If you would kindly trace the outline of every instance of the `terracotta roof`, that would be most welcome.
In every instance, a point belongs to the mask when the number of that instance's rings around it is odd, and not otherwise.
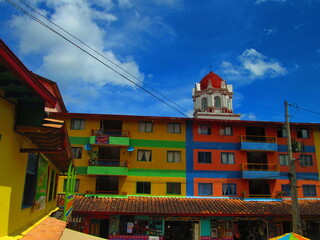
[[[76,213],[116,214],[138,214],[171,215],[214,216],[270,216],[282,216],[291,214],[291,201],[246,201],[238,199],[225,199],[203,198],[197,198],[141,197],[115,198],[105,198],[93,197],[75,196],[73,210]],[[307,216],[320,216],[320,200],[303,200],[299,201],[301,214]]]

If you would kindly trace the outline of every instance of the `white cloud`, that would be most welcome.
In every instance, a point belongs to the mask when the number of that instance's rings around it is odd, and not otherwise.
[[[253,113],[244,113],[242,114],[241,115],[241,120],[253,120],[253,121],[257,120],[257,118],[255,114]]]
[[[274,77],[286,74],[287,70],[283,67],[281,65],[278,61],[271,59],[269,59],[254,49],[248,49],[243,52],[243,53],[239,58],[242,63],[243,68],[248,71],[249,71],[250,75],[250,78],[254,79],[263,77],[267,76]]]
[[[264,33],[268,36],[277,32],[277,28],[271,28],[267,29],[264,29]]]
[[[20,49],[23,54],[34,54],[42,56],[42,62],[37,72],[47,77],[58,81],[60,86],[65,87],[73,88],[74,81],[83,86],[94,88],[100,87],[108,83],[126,85],[132,86],[133,85],[114,72],[82,51],[73,46],[65,40],[59,37],[36,22],[24,16],[14,16],[11,21],[11,26],[15,29],[16,33],[20,38]],[[84,0],[65,0],[55,1],[51,0],[46,2],[52,13],[48,18],[67,31],[71,33],[121,67],[143,81],[143,74],[140,72],[139,67],[132,57],[119,58],[112,50],[105,51],[105,31],[95,20],[103,21],[109,23],[116,21],[118,17],[104,10],[113,8],[112,1],[105,1],[105,9],[98,11],[97,8],[93,8]],[[97,55],[65,33],[59,30],[62,34],[78,44],[96,56]],[[99,56],[99,59],[118,70],[118,68]]]
[[[265,56],[254,49],[246,49],[238,58],[240,64],[233,64],[229,62],[225,61],[220,65],[219,73],[225,76],[225,79],[232,81],[238,81],[238,83],[243,85],[248,84],[252,82],[257,79],[270,78],[281,76],[287,74],[287,69],[278,61],[274,59]]]

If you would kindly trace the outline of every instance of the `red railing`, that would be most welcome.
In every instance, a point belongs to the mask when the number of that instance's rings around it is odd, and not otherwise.
[[[57,196],[57,207],[59,207],[59,209],[63,209],[64,207],[65,198],[65,194],[63,193],[58,193]]]
[[[244,171],[279,171],[279,165],[277,164],[269,164],[251,163],[242,163],[241,166],[241,170]]]
[[[126,161],[111,159],[98,159],[94,160],[89,160],[89,165],[92,166],[100,166],[117,167],[128,167],[128,162]]]
[[[129,137],[130,135],[130,131],[126,130],[116,130],[100,129],[92,129],[91,135],[94,136],[105,136],[122,137]]]
[[[240,136],[240,142],[255,142],[272,143],[276,143],[276,137],[264,136],[248,135],[244,135],[246,136]]]

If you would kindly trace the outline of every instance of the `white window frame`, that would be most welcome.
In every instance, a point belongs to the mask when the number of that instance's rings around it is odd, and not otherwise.
[[[149,121],[140,121],[139,124],[139,132],[141,132],[152,133],[153,131],[153,122]]]
[[[72,118],[71,120],[70,129],[73,130],[84,130],[85,128],[85,119],[77,118]]]
[[[198,134],[201,135],[211,135],[211,125],[209,124],[199,124],[198,127]]]
[[[139,149],[137,153],[137,161],[146,162],[151,162],[152,160],[152,150],[149,150]]]
[[[175,122],[170,122],[169,124],[168,122],[167,128],[167,132],[169,133],[180,134],[181,132],[181,123]]]
[[[201,196],[212,196],[213,194],[213,184],[211,183],[198,183],[198,195]],[[208,189],[209,191],[209,192],[207,191]]]
[[[279,156],[279,164],[282,166],[288,166],[289,164],[289,159],[288,154],[279,154],[278,158]]]
[[[221,164],[235,164],[235,154],[232,152],[221,152]]]
[[[312,155],[301,155],[300,164],[300,165],[304,167],[313,166],[313,160]]]

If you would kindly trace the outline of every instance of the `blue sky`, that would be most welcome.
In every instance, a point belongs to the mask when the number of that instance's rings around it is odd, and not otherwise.
[[[284,121],[284,100],[301,108],[289,107],[292,122],[320,122],[320,114],[311,113],[302,109],[319,112],[320,94],[320,30],[320,0],[197,0],[103,0],[31,0],[25,1],[47,18],[109,59],[106,60],[26,6],[20,0],[10,0],[25,9],[57,31],[116,70],[163,100],[159,92],[183,108],[182,112],[187,115],[194,109],[190,91],[210,70],[211,64],[212,70],[234,87],[234,113],[242,113],[242,120]],[[0,3],[0,36],[30,70],[58,83],[68,110],[72,112],[161,116],[184,117],[182,115],[145,92],[54,33],[28,17],[3,0]],[[108,61],[115,62],[117,67]],[[154,92],[150,87],[158,91]]]

